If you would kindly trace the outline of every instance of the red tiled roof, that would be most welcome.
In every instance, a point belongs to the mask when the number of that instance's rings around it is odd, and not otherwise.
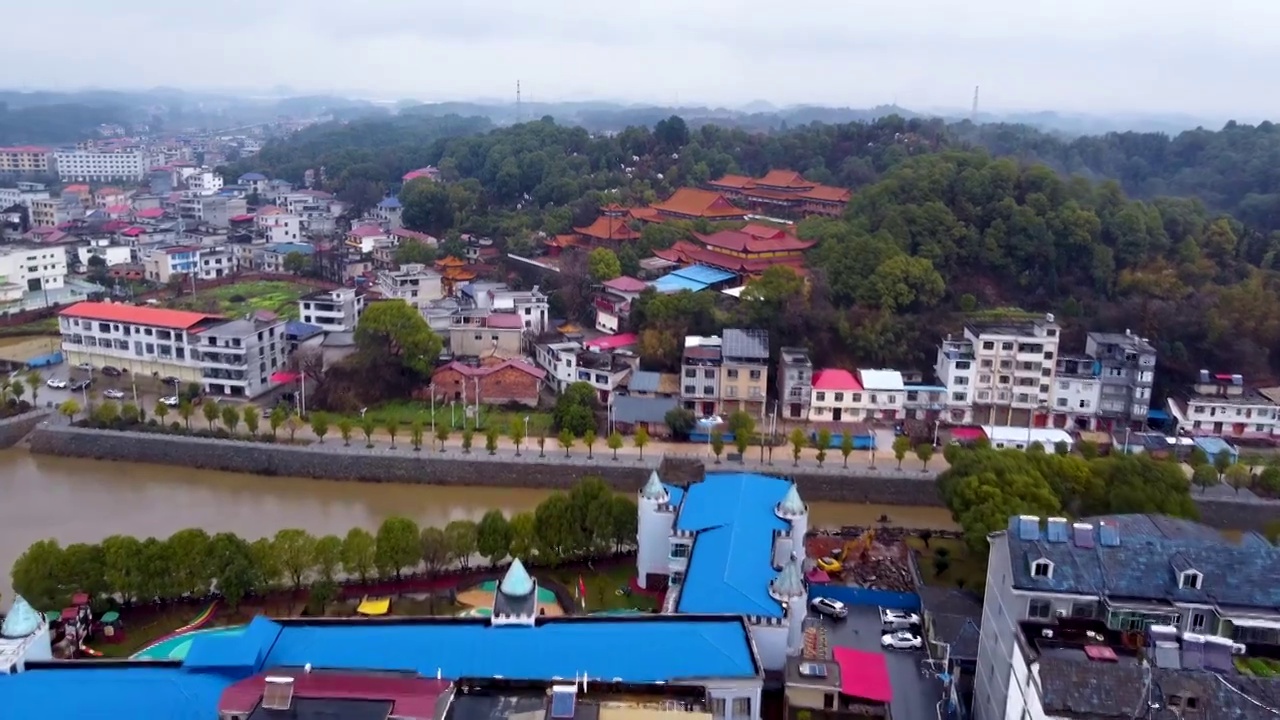
[[[598,217],[591,225],[579,228],[575,227],[574,231],[585,236],[602,240],[634,240],[640,238],[640,233],[630,228],[627,224],[627,217],[612,217],[607,215]]]
[[[130,237],[136,237],[145,233],[147,231],[143,228],[134,226],[121,231],[121,234]]]
[[[843,188],[821,185],[819,185],[809,190],[798,193],[800,198],[815,200],[821,202],[837,202],[846,203],[852,198],[852,191]]]
[[[423,177],[434,178],[439,175],[438,169],[432,166],[421,168],[409,171],[402,176],[402,181],[406,182]]]
[[[652,208],[633,208],[629,210],[630,216],[637,220],[648,222],[660,222],[661,220],[658,211]]]
[[[780,169],[769,171],[765,176],[754,181],[755,186],[766,186],[774,188],[785,188],[804,189],[813,187],[815,184],[804,179],[800,173],[793,171]]]
[[[735,175],[726,175],[717,180],[711,181],[710,185],[739,190],[749,187],[754,183],[753,179],[747,176]]]
[[[546,240],[545,244],[552,247],[565,248],[574,247],[578,245],[579,240],[579,236],[575,234],[566,234],[564,235],[556,235]]]
[[[631,333],[602,337],[586,342],[584,345],[587,349],[598,352],[610,351],[635,345],[639,340],[638,335]]]
[[[149,219],[156,219],[164,216],[165,211],[161,208],[151,208],[137,211],[136,215],[138,218]]]
[[[410,239],[429,244],[438,243],[438,239],[430,234],[403,228],[398,228],[392,231],[392,235],[405,239]]]
[[[219,316],[185,311],[113,303],[84,301],[77,303],[61,311],[59,316],[110,322],[128,323],[175,329],[187,329],[203,321],[223,319]]]
[[[123,191],[119,188],[109,186],[99,189],[94,195],[101,196],[116,195],[123,194]]]
[[[756,232],[749,232],[745,230],[723,230],[710,235],[696,235],[702,242],[711,247],[736,252],[754,254],[776,252],[790,252],[807,250],[816,243],[809,241],[805,241],[780,231],[774,232],[757,225],[749,226]],[[756,233],[770,233],[763,236]]]
[[[62,192],[65,194],[69,193],[78,194],[85,194],[89,192],[89,185],[85,184],[72,184],[64,187]]]
[[[848,696],[880,703],[888,704],[892,701],[893,695],[885,655],[879,652],[861,651],[846,647],[837,646],[833,648],[833,658],[839,667],[841,679],[841,693]]]
[[[230,217],[228,222],[245,222],[252,221],[256,217],[252,214],[246,213]]]
[[[851,372],[843,369],[822,369],[814,373],[812,387],[817,390],[862,391],[862,386]]]
[[[641,292],[647,287],[647,283],[635,278],[626,276],[622,276],[604,282],[603,285],[607,288],[621,292]]]
[[[745,259],[712,249],[700,247],[687,241],[678,241],[671,249],[653,252],[656,257],[673,262],[703,264],[741,274],[758,274],[775,265],[789,266],[799,274],[803,274],[803,257],[793,256],[774,258]]]
[[[106,207],[105,211],[110,214],[123,214],[128,213],[132,208],[126,204],[117,204]]]
[[[388,700],[393,703],[391,716],[408,720],[432,720],[438,699],[450,689],[451,683],[442,680],[385,674],[362,674],[358,672],[340,672],[322,671],[309,673],[296,669],[279,668],[236,682],[223,691],[218,708],[219,714],[235,714],[246,717],[257,707],[263,696],[267,677],[294,677],[293,696],[298,698]]]
[[[721,193],[694,188],[680,188],[666,201],[653,204],[652,208],[660,212],[683,216],[713,218],[744,218],[748,213],[729,202]]]
[[[4,147],[0,148],[0,152],[7,153],[46,153],[50,152],[49,148],[38,146],[14,146],[12,147]]]
[[[452,369],[467,377],[483,377],[510,367],[526,373],[541,381],[546,375],[545,371],[521,360],[511,359],[496,365],[481,367],[474,367],[457,361],[451,362],[439,368],[436,372]]]
[[[383,236],[387,234],[379,225],[362,225],[354,228],[348,233],[348,236],[360,238]]]
[[[492,313],[484,319],[484,327],[494,329],[523,329],[523,321],[521,317],[513,313]]]

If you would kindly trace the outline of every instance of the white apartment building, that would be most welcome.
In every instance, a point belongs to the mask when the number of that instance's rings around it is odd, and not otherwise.
[[[808,419],[813,422],[857,422],[861,420],[862,386],[853,373],[843,369],[825,368],[814,372],[810,391]]]
[[[37,146],[0,147],[0,174],[9,175],[36,175],[51,174],[55,168],[53,154],[49,148]]]
[[[0,188],[0,210],[19,205],[29,208],[34,200],[44,200],[49,198],[50,194],[43,184],[37,183],[18,183],[16,187],[10,188]]]
[[[59,178],[64,181],[87,182],[101,182],[119,180],[143,181],[151,167],[157,164],[150,155],[140,150],[99,151],[78,149],[58,151],[53,153]]]
[[[557,393],[563,392],[569,385],[577,381],[578,372],[577,367],[577,358],[583,347],[579,342],[561,342],[535,346],[535,360],[538,366],[547,371],[549,381]]]
[[[191,174],[186,177],[186,182],[188,189],[192,192],[204,195],[211,195],[224,187],[224,181],[222,176],[208,169],[201,169]]]
[[[31,226],[36,227],[54,227],[70,220],[83,218],[85,213],[84,206],[73,197],[64,197],[60,198],[41,198],[33,199],[29,202]]]
[[[200,279],[216,279],[234,274],[237,269],[237,261],[234,252],[228,249],[220,248],[200,250],[198,263]]]
[[[951,422],[1009,425],[1048,424],[1051,411],[1051,391],[1054,386],[1060,331],[1051,313],[1042,318],[1030,321],[983,322],[966,325],[963,339],[946,338],[940,347],[935,369],[940,381],[949,390],[948,415]]]
[[[1170,398],[1167,402],[1169,411],[1179,431],[1195,436],[1212,436],[1228,439],[1245,439],[1268,440],[1280,435],[1280,405],[1245,385],[1244,376],[1237,374],[1214,374],[1202,369],[1191,393],[1182,398]]]
[[[863,389],[861,406],[865,420],[893,420],[903,417],[903,406],[905,387],[901,372],[885,369],[861,370],[857,372]]]
[[[1094,430],[1102,399],[1102,381],[1098,374],[1098,366],[1094,359],[1086,356],[1063,356],[1058,359],[1054,381],[1050,394],[1050,403],[1052,410],[1052,423],[1054,427],[1075,430]]]
[[[402,300],[420,311],[430,302],[443,298],[442,275],[431,268],[418,262],[402,265],[399,269],[379,272],[377,276],[376,289],[384,298]]]
[[[270,376],[284,366],[288,343],[284,333],[285,321],[269,313],[231,321],[207,314],[104,302],[80,302],[59,313],[63,352],[70,364],[88,363],[98,368],[109,365],[140,375],[171,376],[201,385],[207,393],[240,397],[253,397],[270,388]]]
[[[0,299],[7,301],[20,300],[25,293],[64,288],[67,271],[66,251],[60,247],[51,247],[11,245],[0,247]]]
[[[275,207],[274,212],[259,213],[256,218],[256,226],[265,236],[269,244],[297,242],[301,239],[301,218],[295,215],[285,214]]]
[[[75,250],[80,267],[88,269],[90,258],[95,257],[101,257],[108,266],[131,263],[133,259],[133,248],[127,245],[117,245],[108,240],[90,240],[88,245],[78,247]]]
[[[474,282],[462,287],[460,293],[462,300],[477,309],[503,313],[513,313],[520,317],[524,330],[540,333],[546,329],[548,320],[548,297],[536,286],[528,291],[512,290],[503,284]]]
[[[299,299],[299,317],[302,322],[317,326],[328,332],[349,332],[354,330],[365,305],[365,295],[354,288],[344,288],[332,290],[323,290],[305,295]]]

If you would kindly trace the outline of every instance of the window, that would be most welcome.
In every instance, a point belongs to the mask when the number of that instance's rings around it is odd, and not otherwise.
[[[712,716],[718,718],[724,718],[726,709],[726,700],[723,698],[716,698],[712,697],[710,701]]]
[[[749,373],[749,379],[754,380],[759,380],[761,377],[761,370],[750,370]]]
[[[672,543],[670,549],[670,558],[675,559],[688,558],[690,551],[690,545],[686,543]]]
[[[1009,351],[1013,349],[1013,343],[1007,341],[1001,343],[1001,351]]]
[[[677,586],[682,584],[685,576],[684,572],[677,571],[672,573],[670,577],[670,585]]]
[[[1071,614],[1073,618],[1079,618],[1090,619],[1095,617],[1096,609],[1095,603],[1087,602],[1078,602],[1072,604]]]
[[[844,392],[835,392],[833,399],[836,402],[843,402],[844,398]]]
[[[955,402],[965,402],[967,399],[967,393],[963,392],[952,392],[952,400]]]
[[[982,343],[982,350],[994,350],[994,341],[986,341]]]
[[[978,382],[984,384],[990,384],[992,375],[988,374],[981,374],[978,379]]]
[[[690,368],[684,371],[684,376],[687,378],[696,378],[696,370]]]
[[[856,403],[861,402],[862,398],[860,393],[851,393],[850,397],[850,401]]]
[[[1192,570],[1184,570],[1180,576],[1180,587],[1184,589],[1190,589],[1197,590],[1201,588],[1202,576],[1198,571]]]
[[[825,402],[825,392],[817,392],[815,395],[815,401],[820,402]]]
[[[1052,578],[1053,563],[1046,559],[1040,559],[1033,562],[1031,568],[1032,576],[1038,578]]]
[[[1207,619],[1205,613],[1197,611],[1192,613],[1191,618],[1191,630],[1194,632],[1200,632],[1204,631],[1207,624]]]
[[[1039,599],[1031,599],[1028,606],[1028,617],[1035,619],[1047,619],[1051,616],[1052,608],[1050,601]]]
[[[1070,390],[1070,383],[1066,381],[1059,382],[1059,389],[1065,391]]]
[[[737,369],[726,369],[726,375],[728,379],[736,380],[739,374]]]
[[[716,392],[714,386],[704,386],[703,393],[707,395],[712,395]]]
[[[1056,402],[1057,407],[1062,408],[1066,408],[1068,404],[1067,398],[1058,398]]]
[[[743,718],[751,717],[751,698],[735,698],[733,701],[733,716]]]
[[[692,395],[696,393],[696,386],[692,385],[684,385],[684,394],[688,395]]]

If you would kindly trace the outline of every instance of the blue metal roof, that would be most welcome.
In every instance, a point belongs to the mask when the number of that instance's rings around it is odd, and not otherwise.
[[[394,196],[388,196],[378,203],[378,208],[392,209],[402,208],[401,202]]]
[[[305,243],[277,243],[266,245],[263,249],[267,251],[285,255],[296,252],[305,255],[309,255],[314,253],[315,249],[313,245]]]
[[[767,617],[783,617],[782,606],[767,591],[777,572],[772,564],[774,531],[790,529],[789,523],[775,515],[775,508],[792,486],[788,480],[750,473],[711,473],[701,482],[693,484],[687,489],[675,523],[676,529],[696,533],[677,608],[681,613],[721,613]]]
[[[652,287],[658,292],[663,294],[672,293],[683,291],[698,292],[709,287],[707,283],[696,281],[673,273],[659,278],[652,283]]]
[[[1194,443],[1209,456],[1211,460],[1216,457],[1219,453],[1226,453],[1233,459],[1238,456],[1238,450],[1222,439],[1217,437],[1207,436],[1194,438]]]
[[[659,385],[661,375],[657,372],[652,371],[634,370],[628,380],[628,389],[633,392],[657,392]]]
[[[1006,533],[1015,588],[1151,600],[1217,604],[1225,606],[1280,608],[1280,586],[1273,579],[1280,576],[1280,548],[1253,543],[1232,543],[1205,525],[1163,516],[1122,515],[1086,519],[1094,526],[1090,542],[1079,543],[1074,532],[1067,541],[1051,542],[1037,523],[1032,531],[1023,527],[1016,516],[1010,520],[1010,531]],[[1179,571],[1192,568],[1203,575],[1199,589],[1179,587]],[[1031,564],[1042,557],[1053,563],[1052,577],[1032,577]],[[1115,545],[1104,544],[1104,538],[1116,541]],[[1105,536],[1101,529],[1104,521],[1108,530]]]
[[[286,335],[291,336],[299,340],[303,340],[325,332],[321,327],[304,322],[291,320],[286,323]]]
[[[51,669],[33,669],[0,678],[0,716],[18,718],[39,718],[43,720],[112,720],[123,718],[134,720],[206,720],[215,716],[220,697],[225,688],[240,678],[217,673],[192,673],[178,667],[158,667],[141,664],[123,667],[84,662]]]
[[[708,285],[732,280],[737,276],[732,273],[716,268],[703,265],[692,265],[676,271],[671,274]]]
[[[260,173],[254,172],[250,172],[242,175],[237,179],[237,183],[240,183],[248,181],[266,181],[267,177]]]

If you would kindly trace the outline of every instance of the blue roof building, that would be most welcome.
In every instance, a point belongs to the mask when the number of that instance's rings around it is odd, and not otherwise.
[[[728,283],[736,279],[736,275],[726,271],[703,265],[692,265],[673,272],[654,281],[652,285],[658,293],[673,293],[685,290],[696,292]]]
[[[803,584],[804,536],[807,531],[807,509],[791,481],[753,473],[713,473],[684,490],[662,483],[655,472],[639,493],[638,581],[645,587],[660,585],[664,579],[669,584],[664,611],[675,613],[722,613],[745,616],[765,668],[772,670],[784,667],[788,652],[799,648],[802,624],[807,611],[807,589]]]

